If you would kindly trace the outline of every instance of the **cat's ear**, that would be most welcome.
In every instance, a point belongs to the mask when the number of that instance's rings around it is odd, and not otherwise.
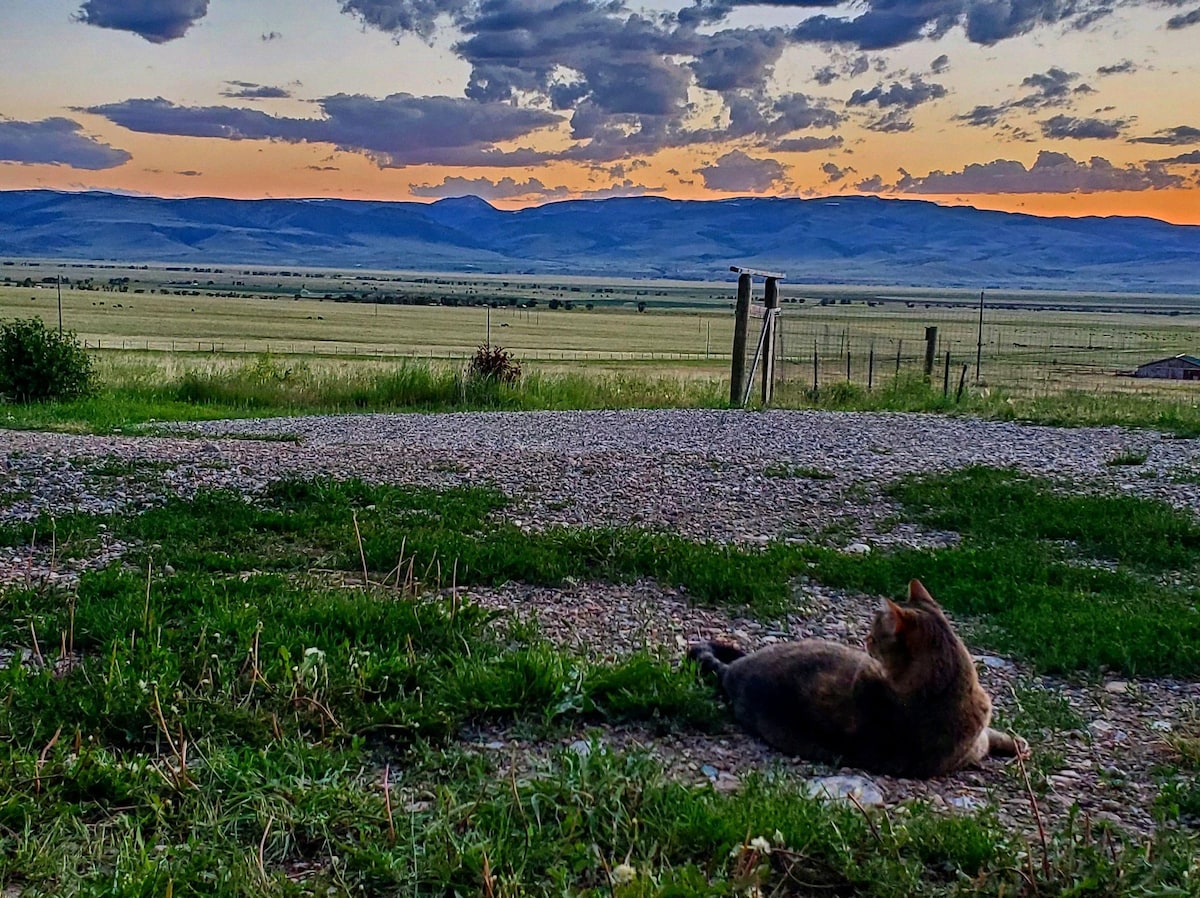
[[[909,603],[916,605],[924,605],[935,608],[939,607],[937,603],[920,581],[916,579],[911,579],[909,586]]]
[[[880,618],[886,632],[893,636],[899,634],[905,626],[905,612],[903,608],[888,598],[884,598],[879,609]]]

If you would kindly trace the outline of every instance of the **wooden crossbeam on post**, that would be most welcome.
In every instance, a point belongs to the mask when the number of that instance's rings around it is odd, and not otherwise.
[[[772,400],[775,375],[775,355],[777,320],[777,312],[779,305],[778,280],[776,276],[768,276],[765,283],[764,306],[766,317],[764,324],[765,336],[764,335],[763,373],[761,397],[764,406],[769,405]]]
[[[771,401],[775,374],[776,320],[779,313],[778,281],[786,278],[784,273],[730,265],[730,271],[738,274],[738,284],[731,369],[730,405],[745,405],[748,400],[758,360],[763,359],[762,401],[765,405]],[[763,317],[763,329],[760,335],[755,355],[754,368],[747,373],[745,355],[748,339],[749,317]],[[763,307],[753,307],[751,303],[752,277],[763,277],[766,281]]]

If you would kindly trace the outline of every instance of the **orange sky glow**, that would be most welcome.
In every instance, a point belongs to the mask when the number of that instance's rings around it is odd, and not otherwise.
[[[1039,215],[1134,215],[1200,225],[1200,61],[1193,49],[1200,17],[1167,0],[1109,7],[1097,0],[1071,6],[1039,0],[999,18],[990,0],[932,0],[928,4],[811,6],[805,0],[759,5],[728,0],[621,7],[582,0],[346,0],[297,5],[281,0],[8,0],[0,9],[0,56],[7,60],[0,88],[0,189],[106,190],[166,196],[315,197],[424,201],[471,192],[504,209],[576,198],[647,195],[700,200],[746,195],[802,197],[866,194]]]

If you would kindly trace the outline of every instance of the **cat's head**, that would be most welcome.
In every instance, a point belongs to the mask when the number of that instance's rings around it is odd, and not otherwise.
[[[940,607],[920,581],[913,579],[909,585],[908,603],[902,605],[885,598],[875,616],[867,641],[867,651],[891,670],[904,669],[916,659],[943,656],[958,641]]]

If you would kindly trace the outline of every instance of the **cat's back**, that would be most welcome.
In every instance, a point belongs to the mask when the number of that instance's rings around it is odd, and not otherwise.
[[[881,672],[877,662],[863,651],[824,640],[810,639],[774,644],[731,662],[720,677],[736,718],[745,728],[786,753],[819,758],[846,753],[855,734],[863,727],[861,695],[863,683],[881,683]]]

